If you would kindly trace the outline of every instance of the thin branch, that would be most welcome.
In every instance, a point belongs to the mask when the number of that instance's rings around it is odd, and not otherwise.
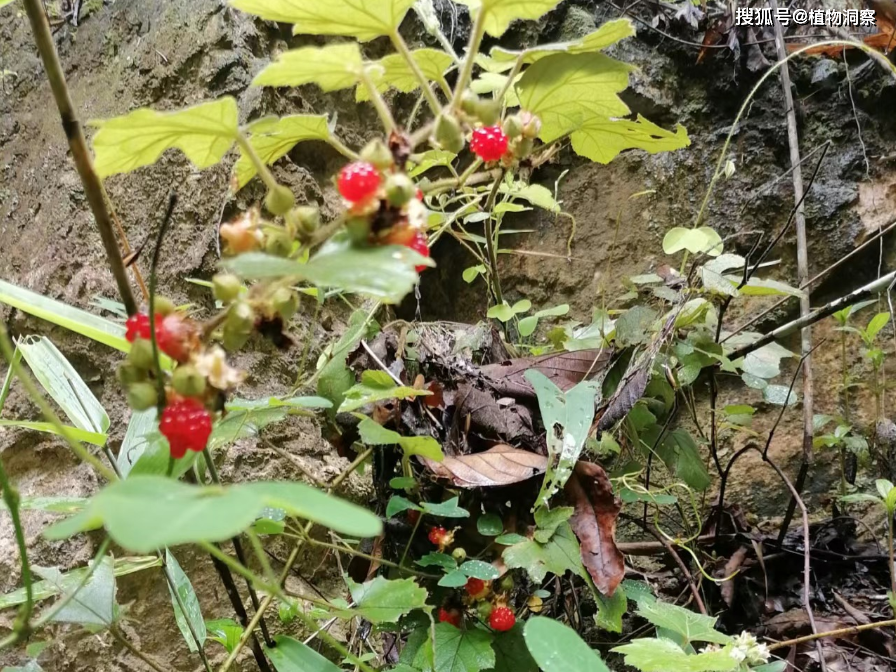
[[[497,242],[494,238],[494,233],[492,225],[492,213],[499,190],[504,178],[505,172],[502,170],[500,174],[496,177],[484,207],[484,211],[488,216],[484,222],[484,232],[490,270],[490,276],[492,288],[497,306],[503,304],[503,297],[498,269],[497,250]]]
[[[116,238],[111,217],[107,207],[101,182],[94,169],[92,159],[80,124],[77,118],[42,2],[38,0],[24,0],[25,8],[61,119],[75,165],[80,178],[103,243],[110,268],[118,286],[119,293],[128,315],[137,313],[137,304],[134,297]]]
[[[842,628],[834,630],[816,633],[768,645],[769,651],[776,650],[823,638],[834,637],[838,637],[846,635],[857,634],[864,631],[892,626],[896,626],[896,619],[875,622]]]
[[[2,497],[9,511],[19,552],[22,581],[25,589],[26,597],[25,601],[19,609],[18,616],[14,625],[14,633],[22,637],[27,637],[30,631],[30,620],[34,603],[33,598],[32,577],[24,531],[21,522],[19,509],[20,496],[18,491],[9,480],[1,458],[0,460],[0,488],[2,488]]]

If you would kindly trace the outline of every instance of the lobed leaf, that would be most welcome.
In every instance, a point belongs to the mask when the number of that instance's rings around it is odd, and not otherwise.
[[[573,629],[557,621],[541,616],[533,616],[527,620],[523,631],[525,642],[531,655],[543,672],[566,672],[579,671],[610,672],[608,668],[597,653],[589,647]]]
[[[339,667],[306,644],[286,635],[274,635],[275,646],[266,648],[266,652],[277,672],[341,672]]]
[[[299,142],[310,140],[329,140],[330,134],[326,115],[292,115],[278,119],[272,124],[257,128],[253,126],[253,131],[249,141],[262,161],[269,166],[284,156]],[[241,155],[234,168],[239,189],[246,185],[256,174],[256,167],[241,149]]]
[[[382,93],[392,88],[405,93],[413,92],[419,88],[420,84],[406,59],[400,54],[390,54],[373,63],[376,67],[370,69],[370,76],[377,90]],[[433,82],[444,82],[444,75],[454,64],[454,59],[444,51],[430,48],[424,48],[411,51],[412,58],[426,79]],[[356,101],[370,101],[370,93],[364,85],[359,85],[356,91]]]
[[[576,153],[595,162],[607,164],[621,152],[628,149],[640,149],[652,154],[680,149],[688,146],[690,142],[686,129],[679,124],[674,132],[664,129],[638,114],[637,120],[600,118],[596,116],[585,120],[570,135],[571,144]]]
[[[712,651],[696,654],[689,654],[684,651],[673,641],[663,638],[643,638],[615,648],[611,651],[625,655],[625,664],[644,672],[725,672],[739,668],[739,661],[726,650]]]
[[[429,593],[411,578],[392,580],[388,580],[381,576],[360,585],[347,576],[346,580],[354,602],[356,611],[373,624],[386,623],[395,623],[403,616],[417,609],[432,609],[425,604]]]
[[[472,12],[479,12],[483,14],[484,28],[487,33],[494,37],[500,37],[514,20],[532,20],[537,19],[558,5],[561,0],[457,0],[462,4],[467,5]]]
[[[275,61],[263,69],[253,80],[253,86],[297,87],[307,84],[317,84],[324,93],[352,87],[360,81],[363,62],[358,44],[353,42],[345,42],[316,47],[305,47],[286,51],[280,54]]]

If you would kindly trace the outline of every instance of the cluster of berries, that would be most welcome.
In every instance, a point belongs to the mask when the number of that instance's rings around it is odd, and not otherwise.
[[[337,177],[337,188],[346,203],[347,211],[346,227],[353,240],[359,244],[388,245],[400,245],[409,248],[424,257],[429,257],[430,253],[426,234],[427,214],[422,192],[405,173],[397,169],[393,154],[381,140],[374,140],[363,149],[359,160],[344,166]],[[420,273],[427,266],[419,265],[416,270]]]
[[[501,595],[492,595],[491,583],[471,576],[464,585],[468,604],[476,604],[476,610],[480,618],[486,619],[493,630],[502,632],[512,629],[516,622],[516,618],[512,609],[507,606],[506,599]],[[428,539],[443,552],[454,543],[454,532],[437,525],[429,531]],[[440,622],[446,622],[460,628],[463,613],[458,609],[444,606],[439,609],[438,617]],[[513,589],[513,579],[508,575],[501,580],[501,592],[507,592]],[[465,558],[466,554],[462,549],[458,548],[451,554],[458,560]]]
[[[298,249],[300,241],[307,240],[319,227],[321,222],[319,208],[312,206],[299,206],[275,213],[283,215],[282,221],[273,221],[263,218],[259,209],[254,207],[241,214],[233,220],[220,226],[220,236],[224,243],[224,253],[230,255],[262,250],[272,255],[286,257],[291,255]],[[269,211],[273,206],[268,198],[265,202]]]
[[[466,144],[461,119],[473,127],[470,139],[470,150],[485,163],[501,162],[504,167],[511,167],[516,162],[529,156],[534,148],[534,141],[541,129],[541,123],[538,117],[526,111],[510,116],[500,123],[501,106],[499,101],[481,99],[469,91],[462,100],[460,120],[448,112],[443,112],[436,120],[434,128],[433,139],[442,149],[458,154]]]
[[[212,415],[208,409],[215,404],[218,395],[242,381],[243,374],[228,366],[224,352],[219,346],[205,347],[200,340],[201,327],[192,319],[176,312],[170,301],[158,297],[156,301],[155,336],[158,349],[177,363],[177,368],[164,382],[163,408],[159,422],[160,433],[168,440],[172,458],[181,458],[190,450],[200,452],[205,448],[212,430]],[[128,403],[135,410],[144,410],[159,405],[150,316],[144,313],[139,313],[127,318],[125,338],[132,345],[127,358],[117,371],[120,380],[127,390]]]

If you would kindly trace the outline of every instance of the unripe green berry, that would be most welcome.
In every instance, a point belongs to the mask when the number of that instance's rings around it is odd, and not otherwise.
[[[222,334],[222,343],[224,348],[229,352],[234,352],[240,350],[248,341],[251,336],[251,332],[245,332],[234,329],[225,324]]]
[[[290,189],[282,185],[277,185],[268,191],[265,200],[265,206],[268,211],[275,215],[285,215],[295,204],[295,199],[293,194]]]
[[[268,234],[265,245],[266,252],[272,255],[283,257],[287,256],[292,252],[293,242],[285,232],[275,231]]]
[[[371,225],[369,219],[362,217],[352,217],[345,222],[345,226],[350,238],[355,244],[360,245],[366,244],[370,235]]]
[[[158,394],[155,386],[148,382],[137,382],[129,386],[127,390],[127,397],[128,405],[135,411],[144,411],[156,405],[158,401]]]
[[[461,547],[456,547],[452,552],[452,557],[459,562],[463,562],[467,556],[465,549]]]
[[[290,212],[291,216],[290,220],[294,222],[300,230],[306,233],[314,233],[321,225],[320,211],[317,207],[311,206],[300,206],[295,208]]]
[[[173,301],[166,297],[157,295],[154,300],[154,309],[156,314],[165,317],[175,312],[176,307]]]
[[[410,201],[416,195],[416,187],[410,177],[402,173],[398,173],[389,176],[386,182],[386,197],[392,207],[401,207]]]
[[[496,124],[500,118],[502,107],[500,101],[494,100],[481,100],[476,111],[476,116],[481,123],[485,126],[492,126]]]
[[[434,131],[434,137],[437,144],[444,150],[454,153],[458,153],[463,149],[465,142],[463,131],[458,121],[452,115],[445,113],[441,113],[436,119]]]
[[[146,380],[146,370],[138,367],[131,363],[127,362],[123,362],[117,369],[116,376],[120,383],[126,387],[138,382]]]
[[[280,315],[284,322],[288,322],[295,314],[299,306],[299,297],[297,293],[287,288],[283,287],[276,290],[271,300],[272,305],[276,313]]]
[[[153,350],[151,341],[141,338],[136,340],[131,344],[131,348],[128,355],[128,362],[137,369],[145,371],[154,368],[154,363]]]
[[[502,126],[504,133],[511,139],[518,137],[522,134],[522,123],[517,115],[512,115],[505,119]]]
[[[524,137],[518,140],[515,144],[514,149],[514,153],[516,157],[522,159],[530,155],[534,147],[534,139]]]
[[[481,101],[478,95],[468,89],[462,94],[461,101],[461,108],[464,113],[471,116],[476,116],[478,107]]]
[[[174,370],[172,377],[172,385],[179,394],[190,397],[198,397],[204,394],[206,387],[206,379],[193,366],[183,365]]]
[[[380,139],[374,139],[365,146],[360,153],[361,160],[371,164],[381,171],[391,168],[394,164],[394,158],[392,153],[384,142]]]
[[[255,317],[254,312],[249,304],[243,301],[238,301],[231,306],[225,319],[225,328],[229,327],[231,329],[239,332],[250,333],[254,329]]]
[[[514,580],[511,574],[506,574],[499,580],[498,586],[501,592],[510,592],[514,587]]]
[[[223,304],[228,304],[239,298],[242,288],[242,282],[235,274],[216,274],[212,279],[214,297]]]
[[[487,620],[491,614],[493,607],[492,603],[486,600],[484,601],[480,601],[476,606],[479,617],[484,620]]]

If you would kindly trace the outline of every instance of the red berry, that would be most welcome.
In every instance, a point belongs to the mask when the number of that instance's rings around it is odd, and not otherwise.
[[[138,313],[129,317],[126,322],[126,333],[125,337],[128,342],[133,343],[137,338],[141,338],[147,340],[151,338],[150,322],[148,314]],[[161,319],[158,315],[157,322]]]
[[[185,455],[187,450],[199,452],[205,448],[212,429],[212,420],[209,413],[199,400],[191,398],[185,398],[172,403],[164,409],[159,426],[160,432],[168,440],[172,457],[179,459]]]
[[[424,257],[428,258],[430,255],[427,236],[421,231],[417,231],[408,243],[405,243],[406,246]],[[429,267],[424,265],[417,265],[415,268],[418,273]]]
[[[500,126],[496,125],[494,126],[479,128],[473,131],[470,147],[475,154],[485,162],[497,161],[504,155],[508,147],[508,137]]]
[[[167,316],[163,319],[157,317],[156,328],[156,338],[160,350],[173,359],[181,363],[188,361],[198,336],[195,323],[181,315],[175,313]]]
[[[447,610],[443,607],[440,607],[438,617],[440,622],[446,622],[456,627],[460,627],[461,615],[457,610]]]
[[[484,593],[486,589],[486,585],[484,581],[478,578],[470,577],[465,585],[465,589],[468,595],[475,598]]]
[[[415,194],[416,199],[422,201],[424,200],[424,195],[423,191],[419,188],[417,188]]]
[[[378,170],[370,163],[359,161],[345,166],[339,174],[337,185],[339,193],[348,201],[352,203],[365,200],[374,194],[380,186],[381,176]]]
[[[502,632],[510,630],[515,624],[515,616],[512,610],[505,606],[501,606],[494,609],[489,616],[489,623],[492,628],[497,631]]]
[[[438,526],[432,528],[429,532],[428,537],[431,543],[437,545],[441,545],[442,542],[448,534],[448,532],[444,527]]]

